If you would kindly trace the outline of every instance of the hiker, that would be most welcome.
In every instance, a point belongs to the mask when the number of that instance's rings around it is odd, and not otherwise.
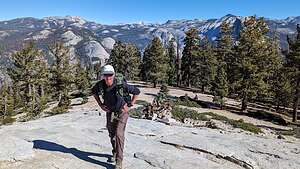
[[[132,85],[127,84],[125,80],[122,75],[115,73],[113,66],[109,65],[105,65],[101,72],[103,79],[95,84],[92,89],[92,93],[101,109],[106,112],[106,126],[108,130],[110,139],[112,146],[112,152],[113,156],[107,160],[109,161],[107,162],[116,163],[115,169],[121,169],[122,167],[123,154],[124,144],[125,137],[124,137],[127,120],[129,115],[128,112],[130,106],[134,105],[140,92],[138,88]],[[100,99],[99,95],[102,95],[103,103]],[[130,93],[134,96],[131,98]]]

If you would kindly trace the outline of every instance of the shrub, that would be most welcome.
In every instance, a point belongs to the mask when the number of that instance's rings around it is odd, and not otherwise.
[[[180,108],[177,106],[175,106],[172,110],[172,114],[175,119],[183,122],[185,118],[190,118],[196,120],[207,121],[209,120],[205,114],[199,113],[197,111],[185,108]]]
[[[68,108],[70,107],[67,106],[57,106],[53,108],[49,114],[53,115],[57,114],[60,114],[68,112]]]
[[[197,102],[189,100],[188,96],[186,95],[185,94],[184,100],[177,99],[174,103],[174,104],[179,105],[190,107],[194,107],[201,108],[201,107]]]
[[[7,124],[10,124],[14,122],[15,122],[15,118],[13,118],[10,116],[6,116],[2,119],[1,120],[1,124],[5,124],[3,125]]]
[[[184,119],[186,118],[190,118],[196,120],[205,121],[209,121],[208,115],[209,116],[213,119],[217,120],[222,121],[231,125],[235,128],[240,128],[243,130],[251,132],[256,134],[261,133],[262,133],[262,130],[258,127],[250,123],[247,123],[242,120],[244,119],[234,120],[230,119],[224,116],[218,115],[214,113],[211,112],[199,113],[197,111],[185,108],[180,108],[177,106],[175,106],[172,110],[172,114],[174,118],[183,122]]]
[[[137,99],[136,104],[144,106],[147,106],[149,103],[146,101],[142,100],[138,100]]]
[[[142,116],[142,111],[144,106],[138,106],[140,107],[130,109],[129,111],[129,115],[130,117],[139,118]]]
[[[237,120],[229,119],[227,117],[215,114],[211,112],[206,112],[208,113],[202,113],[210,116],[213,117],[211,118],[217,120],[222,121],[231,125],[235,128],[240,128],[246,131],[248,131],[256,134],[261,133],[263,133],[261,129],[253,124],[244,122],[244,120],[242,119]]]

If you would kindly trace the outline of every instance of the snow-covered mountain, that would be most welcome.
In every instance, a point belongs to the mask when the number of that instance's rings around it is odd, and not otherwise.
[[[21,18],[5,21],[0,21],[0,46],[5,49],[1,56],[0,63],[2,66],[9,63],[9,59],[4,56],[9,56],[10,53],[21,48],[25,41],[36,41],[39,47],[46,49],[47,44],[54,41],[64,41],[71,49],[73,61],[76,57],[80,57],[81,61],[86,64],[92,64],[107,59],[115,41],[119,40],[124,42],[136,44],[142,51],[154,36],[158,36],[165,45],[173,36],[179,40],[179,46],[183,49],[184,32],[192,27],[196,27],[199,31],[200,37],[208,36],[212,42],[218,37],[221,23],[225,21],[231,24],[233,28],[234,36],[237,36],[242,26],[242,22],[246,18],[229,14],[221,18],[217,19],[202,20],[198,19],[190,20],[169,20],[165,23],[161,24],[143,24],[145,23],[132,24],[105,25],[88,21],[80,17],[75,16],[55,17],[46,17],[41,19],[33,18]],[[289,17],[285,19],[265,19],[272,31],[276,30],[280,36],[280,41],[283,48],[287,47],[286,36],[295,33],[296,25],[300,23],[300,17]]]

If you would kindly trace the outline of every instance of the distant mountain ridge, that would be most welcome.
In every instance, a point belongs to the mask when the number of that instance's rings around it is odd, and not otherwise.
[[[207,36],[212,42],[218,37],[221,23],[224,21],[229,22],[233,29],[233,36],[237,36],[242,27],[242,22],[246,18],[229,14],[221,18],[204,20],[197,19],[191,20],[186,19],[180,20],[170,20],[161,24],[146,24],[142,23],[136,24],[126,24],[106,25],[88,21],[81,17],[75,16],[53,16],[40,19],[30,17],[24,18],[20,18],[4,21],[0,21],[0,45],[5,49],[0,58],[0,66],[10,65],[8,57],[10,53],[21,48],[25,41],[35,41],[39,47],[46,50],[46,45],[54,41],[63,41],[70,47],[72,55],[71,60],[74,61],[78,56],[84,64],[93,64],[107,59],[114,43],[118,40],[129,43],[133,43],[143,50],[153,37],[158,36],[165,45],[170,39],[174,37],[179,40],[179,45],[182,50],[183,46],[183,40],[185,36],[185,32],[192,27],[198,28],[200,37]],[[291,35],[295,32],[297,24],[300,24],[300,16],[295,17],[289,17],[285,19],[270,19],[266,18],[266,21],[272,31],[276,30],[279,34],[280,39],[280,43],[283,49],[287,47],[286,36]]]

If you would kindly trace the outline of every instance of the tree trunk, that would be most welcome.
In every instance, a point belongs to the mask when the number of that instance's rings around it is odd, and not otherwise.
[[[177,36],[177,48],[176,52],[177,56],[177,87],[181,86],[182,77],[181,74],[181,61],[180,54],[179,49],[180,51],[179,43],[179,39]]]
[[[219,105],[221,110],[223,110],[225,102],[223,102],[223,98],[224,99],[221,95],[220,100],[220,101]]]
[[[157,82],[155,81],[153,81],[153,87],[156,88],[157,84]]]
[[[59,94],[58,103],[61,103],[62,95],[61,91]]]
[[[189,77],[188,80],[188,87],[191,88],[191,81]]]
[[[205,91],[205,86],[203,84],[201,87],[201,92],[204,93]]]
[[[8,115],[7,114],[7,96],[5,96],[4,99],[4,116]]]
[[[297,82],[295,94],[293,104],[293,122],[296,122],[297,120],[297,114],[299,102],[300,94],[300,80],[297,81]]]
[[[242,111],[245,112],[246,112],[247,108],[247,106],[248,102],[246,97],[245,96],[242,100]]]
[[[177,82],[177,86],[178,88],[181,84],[181,70],[179,69],[181,69],[178,65],[177,72],[177,80],[176,78]],[[179,63],[178,62],[178,64],[179,64]]]
[[[278,113],[280,108],[280,104],[278,103],[277,102],[276,111]]]
[[[36,87],[33,83],[32,88],[32,93],[33,103],[35,103],[37,99],[36,94]]]
[[[32,89],[30,84],[28,84],[28,91],[27,102],[30,102],[32,98]]]
[[[191,88],[191,65],[187,66],[189,67],[188,78],[187,76],[188,87]]]
[[[45,96],[44,87],[45,86],[41,85],[41,97],[44,97]]]

